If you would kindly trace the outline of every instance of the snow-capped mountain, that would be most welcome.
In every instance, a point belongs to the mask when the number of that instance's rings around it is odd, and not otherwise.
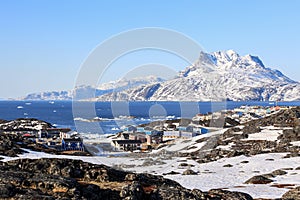
[[[125,78],[127,77],[118,80],[116,81],[109,81],[111,82],[101,84],[98,88],[100,90],[106,90],[113,89],[115,93],[116,92],[132,88],[143,85],[151,84],[155,83],[164,82],[165,80],[165,79],[158,77],[150,75],[150,76],[143,77]]]
[[[198,60],[192,65],[180,72],[176,78],[163,82],[139,86],[125,90],[112,92],[98,97],[96,100],[101,101],[120,101],[124,100],[129,101],[180,101],[209,101],[230,100],[237,101],[241,100],[276,101],[289,101],[300,100],[300,83],[290,79],[277,70],[266,68],[261,60],[256,56],[249,55],[241,56],[232,49],[227,51],[221,51],[210,53],[201,52]]]
[[[79,86],[74,89],[75,90],[62,91],[58,91],[44,92],[28,94],[27,96],[19,98],[18,100],[72,100],[74,96],[75,97],[80,100],[84,99],[88,99],[92,96],[98,97],[99,96],[110,93],[114,92],[118,92],[143,85],[152,84],[165,81],[164,79],[158,77],[152,76],[145,76],[147,77],[127,78],[122,78],[118,80],[105,83],[102,84],[97,87],[93,86]]]
[[[28,95],[24,97],[18,98],[18,100],[71,100],[72,98],[72,94],[73,94],[71,90],[69,91],[56,91],[46,92],[34,93],[28,94]]]

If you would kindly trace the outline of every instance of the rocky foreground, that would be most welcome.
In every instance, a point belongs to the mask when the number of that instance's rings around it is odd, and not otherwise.
[[[96,165],[77,160],[59,159],[42,159],[34,160],[25,159],[21,160],[17,160],[1,163],[0,168],[0,198],[15,199],[107,199],[154,199],[195,199],[204,200],[232,199],[251,200],[252,198],[249,194],[219,190],[211,190],[207,192],[203,192],[199,190],[189,190],[184,188],[174,181],[162,178],[161,176],[155,176],[147,174],[136,174],[123,171],[119,171],[103,165]]]

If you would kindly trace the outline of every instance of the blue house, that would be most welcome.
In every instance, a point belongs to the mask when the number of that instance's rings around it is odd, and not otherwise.
[[[199,133],[193,132],[181,131],[181,137],[184,138],[191,138],[196,136],[200,134]]]
[[[209,130],[207,129],[202,127],[201,130],[201,134],[205,134],[209,132]]]
[[[137,127],[137,132],[144,132],[145,130],[145,128],[143,127]]]
[[[81,138],[64,138],[63,140],[62,138],[61,146],[62,150],[69,151],[84,151],[84,149],[83,142]]]
[[[194,127],[192,126],[179,126],[176,128],[180,131],[193,132]]]

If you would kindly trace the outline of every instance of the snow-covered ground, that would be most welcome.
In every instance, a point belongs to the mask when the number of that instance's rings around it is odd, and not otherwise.
[[[281,134],[282,134],[282,130],[270,129],[263,129],[261,132],[252,134],[249,134],[247,139],[243,139],[243,141],[252,140],[261,140],[272,141],[276,141],[278,136]]]
[[[28,151],[28,153],[23,154],[16,158],[0,156],[4,158],[1,162],[5,162],[11,160],[28,158],[32,159],[45,158],[58,158],[77,159],[96,164],[104,164],[110,166],[123,168],[125,170],[141,173],[147,172],[152,174],[163,175],[167,178],[177,181],[183,186],[190,189],[196,188],[205,191],[215,188],[222,188],[234,191],[246,192],[255,198],[279,198],[289,189],[283,188],[271,187],[275,184],[293,184],[296,186],[300,186],[300,170],[296,170],[294,169],[300,166],[300,157],[286,158],[282,158],[287,154],[283,153],[276,153],[255,155],[251,157],[241,156],[223,159],[213,162],[200,164],[195,161],[188,158],[178,157],[171,157],[167,155],[154,156],[149,154],[136,157],[120,156],[101,156],[88,157],[76,156],[54,155],[38,152]],[[273,178],[274,182],[266,185],[260,185],[244,184],[248,179],[256,175],[270,173],[275,170],[284,168],[292,168],[292,170],[286,170],[288,174]],[[187,169],[191,169],[199,173],[196,175],[181,175]],[[165,175],[172,171],[180,173],[176,175]],[[190,166],[181,165],[181,163],[185,163]],[[233,167],[223,167],[229,164]],[[244,162],[241,161],[248,161],[248,163]]]
[[[194,137],[191,139],[182,139],[180,138],[173,141],[174,142],[164,147],[157,150],[152,151],[152,153],[157,153],[162,151],[165,150],[173,152],[179,151],[182,153],[189,153],[194,152],[200,149],[204,146],[206,142],[196,142],[201,139],[210,137],[222,134],[228,129],[220,129],[222,130],[215,131],[208,134],[204,134]]]

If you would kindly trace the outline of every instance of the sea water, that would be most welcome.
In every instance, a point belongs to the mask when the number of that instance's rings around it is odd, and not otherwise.
[[[228,110],[245,105],[250,105],[273,106],[277,104],[280,106],[300,106],[300,102],[244,102],[234,102],[232,101],[211,103],[213,102],[76,102],[75,106],[73,101],[0,101],[0,119],[9,120],[20,118],[35,118],[46,121],[58,127],[65,127],[85,133],[114,133],[119,132],[122,127],[129,124],[134,125],[148,123],[156,120],[180,118],[190,118],[199,113],[205,113],[223,110]],[[93,112],[92,112],[86,108],[92,108]]]

